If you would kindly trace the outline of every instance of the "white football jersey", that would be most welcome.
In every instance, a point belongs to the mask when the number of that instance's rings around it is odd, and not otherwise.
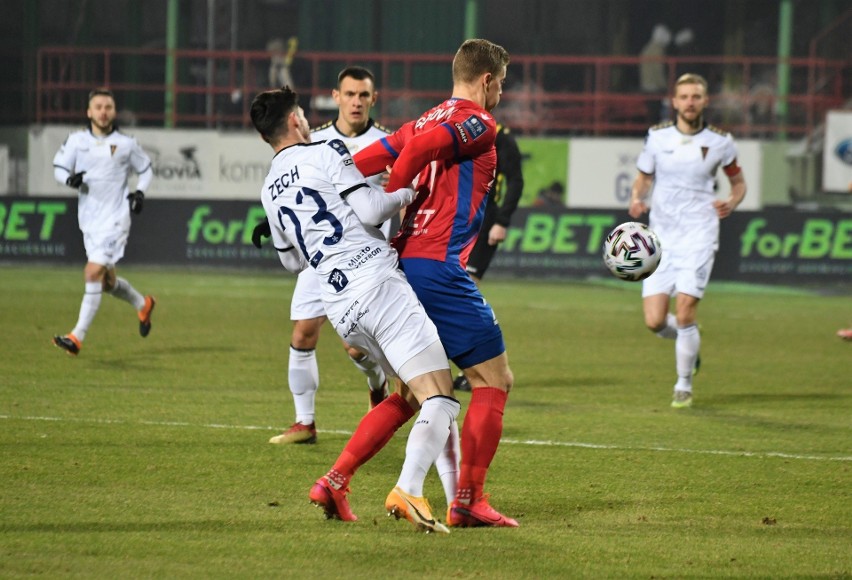
[[[378,124],[371,118],[363,132],[353,137],[346,136],[339,131],[333,121],[324,124],[311,131],[311,138],[312,142],[337,139],[341,140],[352,155],[376,141],[390,134],[389,130]],[[391,220],[387,220],[379,227],[386,239],[390,239]],[[379,189],[383,188],[382,175],[375,175],[366,179]]]
[[[54,173],[57,180],[64,185],[68,175],[85,171],[78,204],[78,223],[81,230],[88,233],[111,230],[117,227],[129,227],[130,221],[128,198],[128,180],[131,170],[139,174],[138,189],[145,191],[153,176],[150,159],[135,139],[116,130],[104,137],[97,137],[89,130],[82,130],[70,134],[54,157]]]
[[[349,152],[340,140],[288,146],[275,156],[261,193],[261,199],[271,226],[273,243],[280,250],[284,247],[295,247],[319,278],[321,296],[330,318],[335,317],[332,306],[346,305],[363,292],[380,284],[397,270],[398,256],[377,228],[362,223],[345,199],[349,194],[368,186],[363,175],[356,168]]]
[[[654,176],[654,184],[650,200],[649,226],[659,235],[665,253],[676,254],[700,248],[718,248],[719,219],[713,204],[716,198],[715,185],[717,170],[736,161],[737,151],[731,135],[707,124],[697,134],[689,135],[681,133],[674,123],[665,123],[649,129],[643,149],[637,161],[637,167],[641,172]]]
[[[361,149],[365,148],[374,142],[390,134],[392,132],[370,119],[364,131],[354,137],[350,137],[343,134],[336,127],[334,122],[328,122],[316,128],[311,131],[311,138],[312,142],[337,139],[342,141],[349,151],[353,155]]]

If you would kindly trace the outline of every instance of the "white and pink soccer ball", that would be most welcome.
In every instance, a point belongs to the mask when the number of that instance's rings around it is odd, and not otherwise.
[[[603,256],[605,264],[612,274],[618,278],[628,281],[640,281],[653,274],[659,265],[662,253],[662,247],[658,237],[647,225],[637,222],[625,222],[614,228],[606,237],[603,247]]]

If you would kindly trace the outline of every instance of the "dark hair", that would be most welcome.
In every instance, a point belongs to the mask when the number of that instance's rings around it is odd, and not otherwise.
[[[250,114],[253,126],[260,133],[264,140],[270,143],[278,137],[287,134],[287,119],[290,114],[298,109],[298,95],[288,85],[278,89],[269,90],[259,93],[253,100],[251,105]]]
[[[105,87],[99,87],[90,91],[88,98],[89,103],[94,97],[99,96],[106,96],[111,98],[115,101],[114,95],[111,90]]]
[[[375,79],[373,73],[367,68],[359,66],[350,66],[345,68],[338,74],[337,83],[337,87],[339,88],[343,79],[351,77],[356,80],[362,80],[369,79],[375,87]]]

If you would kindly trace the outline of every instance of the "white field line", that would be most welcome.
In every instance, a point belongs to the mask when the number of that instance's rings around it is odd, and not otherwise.
[[[762,452],[715,450],[705,450],[681,448],[612,445],[544,440],[501,439],[502,444],[511,445],[559,447],[628,451],[649,451],[658,452],[764,458],[778,458],[799,460],[852,462],[852,456],[826,456],[810,455],[781,452]],[[98,424],[137,425],[244,430],[281,431],[281,427],[219,424],[198,424],[187,422],[161,421],[148,421],[144,420],[134,421],[102,419],[69,418],[42,416],[22,416],[0,415],[0,420],[82,423]],[[319,433],[351,435],[352,431],[317,429]]]

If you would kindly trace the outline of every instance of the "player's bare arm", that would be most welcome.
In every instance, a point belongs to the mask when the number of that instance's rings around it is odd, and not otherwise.
[[[731,187],[731,191],[729,197],[725,200],[715,200],[714,206],[720,219],[726,218],[737,208],[744,198],[746,193],[746,183],[742,172],[737,166],[737,171],[732,175],[728,175],[729,180]],[[732,165],[736,166],[736,161]]]
[[[628,211],[629,215],[634,219],[638,218],[648,210],[645,200],[650,190],[654,180],[654,176],[640,171],[634,181],[631,191],[631,199]]]

